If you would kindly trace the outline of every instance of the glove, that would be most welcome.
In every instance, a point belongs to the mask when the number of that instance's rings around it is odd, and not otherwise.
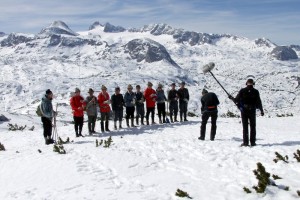
[[[234,97],[231,95],[229,95],[228,98],[232,100],[234,100]]]
[[[157,95],[155,94],[151,94],[150,97],[155,97]]]
[[[183,100],[188,103],[189,100],[185,98]]]
[[[264,116],[264,112],[261,112],[261,116]]]

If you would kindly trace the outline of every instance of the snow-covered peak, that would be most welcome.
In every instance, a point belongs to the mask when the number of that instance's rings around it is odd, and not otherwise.
[[[38,34],[41,35],[52,35],[59,34],[57,35],[63,34],[68,35],[77,36],[78,34],[69,28],[64,22],[60,21],[54,21],[54,22],[50,24],[51,25],[41,30],[42,31]]]

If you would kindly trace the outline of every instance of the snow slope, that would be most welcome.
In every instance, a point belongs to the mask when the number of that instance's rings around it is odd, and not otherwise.
[[[203,41],[211,36],[207,43],[191,44],[185,41],[178,43],[173,34],[178,34],[184,30],[177,30],[163,24],[147,26],[140,30],[128,30],[121,32],[104,32],[104,27],[99,25],[88,31],[79,32],[75,34],[65,23],[58,21],[45,28],[47,34],[42,32],[36,35],[12,34],[0,38],[0,64],[1,68],[0,89],[1,98],[0,107],[1,111],[28,113],[34,115],[33,111],[37,105],[31,103],[39,100],[46,89],[51,88],[56,96],[62,99],[62,103],[68,104],[68,97],[75,87],[80,87],[82,91],[87,91],[91,87],[99,91],[102,84],[106,84],[111,95],[116,86],[120,86],[123,94],[128,84],[134,85],[139,84],[145,89],[147,81],[153,81],[155,88],[158,83],[163,83],[166,92],[172,82],[186,81],[191,94],[191,100],[189,104],[189,110],[199,115],[201,106],[199,102],[201,90],[205,88],[216,93],[222,102],[219,108],[221,114],[225,114],[229,111],[238,114],[237,110],[224,92],[211,75],[202,73],[202,66],[210,62],[214,62],[216,66],[213,72],[217,78],[230,94],[236,95],[240,88],[244,87],[246,79],[250,75],[255,77],[256,87],[260,91],[265,112],[269,116],[292,114],[299,115],[300,78],[299,74],[300,64],[299,59],[286,61],[278,61],[271,57],[270,53],[276,45],[265,39],[261,39],[253,41],[246,38],[228,35],[218,36],[203,34]],[[163,46],[172,60],[175,64],[165,59],[153,62],[140,61],[132,58],[125,45],[134,40],[143,41],[148,41],[137,45],[138,55],[145,56],[160,56],[159,52],[155,52],[159,45]],[[151,46],[153,54],[147,54]]]
[[[69,136],[73,142],[64,146],[68,154],[60,155],[52,151],[52,145],[44,145],[41,126],[37,117],[31,118],[24,116],[7,114],[13,123],[36,127],[34,131],[13,132],[7,130],[7,123],[0,124],[0,131],[1,143],[5,145],[7,151],[0,152],[0,199],[54,199],[101,199],[105,200],[122,199],[138,200],[143,199],[175,200],[181,198],[174,196],[177,188],[187,192],[194,199],[212,200],[239,199],[255,200],[253,199],[276,200],[298,199],[296,190],[300,190],[300,164],[296,162],[292,155],[300,146],[299,117],[281,118],[267,118],[257,117],[257,147],[238,147],[242,141],[241,125],[239,119],[225,118],[219,118],[216,141],[208,141],[208,134],[205,141],[198,141],[200,119],[191,117],[189,122],[172,124],[145,126],[110,132],[114,143],[110,148],[95,147],[95,139],[108,139],[108,133],[81,138],[74,138],[73,125],[59,122],[58,133],[64,140]],[[271,174],[276,174],[284,179],[275,181],[280,187],[289,186],[289,192],[269,185],[265,194],[247,194],[243,191],[243,187],[250,188],[258,183],[252,172],[256,167],[256,162],[261,162]],[[290,159],[288,164],[281,161],[276,164],[273,161],[276,151],[283,155],[288,155]],[[99,121],[95,129],[99,130]],[[84,134],[87,128],[85,124]]]

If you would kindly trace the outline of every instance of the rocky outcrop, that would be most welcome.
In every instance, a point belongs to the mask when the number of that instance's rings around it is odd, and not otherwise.
[[[115,26],[109,23],[106,23],[104,27],[104,32],[116,33],[119,32],[124,32],[126,29],[120,26]]]
[[[136,39],[132,40],[125,45],[125,53],[129,53],[129,54],[133,60],[134,59],[138,61],[136,62],[140,62],[144,60],[149,63],[165,60],[174,66],[179,67],[172,59],[164,46],[160,44],[159,43],[147,38],[144,39]]]
[[[5,35],[5,33],[4,32],[0,32],[0,37],[6,36]]]
[[[265,46],[268,47],[277,46],[269,40],[264,38],[259,38],[254,41],[257,46],[261,47]]]
[[[77,36],[78,34],[70,29],[64,22],[60,21],[54,21],[50,26],[43,29],[41,31],[39,34],[40,35],[44,35],[48,36],[55,35],[60,35],[65,34],[63,35]]]
[[[284,61],[292,59],[298,59],[298,57],[296,53],[291,47],[285,46],[278,46],[274,48],[271,53],[270,53],[272,57],[276,58],[278,60]]]
[[[21,34],[12,33],[8,35],[8,37],[1,41],[0,45],[3,47],[6,46],[8,47],[17,45],[21,43],[25,43],[31,41],[33,38],[27,36],[22,34]]]

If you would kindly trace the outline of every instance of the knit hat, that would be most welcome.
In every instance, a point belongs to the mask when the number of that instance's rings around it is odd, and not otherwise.
[[[102,85],[101,88],[102,90],[106,90],[107,89],[105,85]]]
[[[75,93],[78,92],[80,92],[80,89],[79,88],[75,88]]]
[[[163,86],[160,82],[158,85],[158,88],[162,88]]]
[[[185,85],[185,82],[183,81],[182,80],[181,85]]]
[[[116,86],[118,87],[115,87],[115,91],[120,91],[120,87]]]
[[[176,84],[174,83],[172,83],[171,86],[176,86]]]
[[[203,89],[202,92],[202,94],[207,94],[209,92],[205,89]]]
[[[154,85],[150,82],[148,82],[147,84],[148,86],[152,86]]]
[[[255,85],[254,80],[252,79],[248,79],[246,83],[246,85]]]
[[[88,93],[94,93],[94,90],[91,88],[90,87]]]
[[[140,85],[136,85],[136,88],[141,88]]]
[[[128,89],[133,89],[132,85],[130,83],[127,88]]]
[[[52,91],[49,89],[47,89],[45,93],[46,93],[46,95],[52,94]]]

